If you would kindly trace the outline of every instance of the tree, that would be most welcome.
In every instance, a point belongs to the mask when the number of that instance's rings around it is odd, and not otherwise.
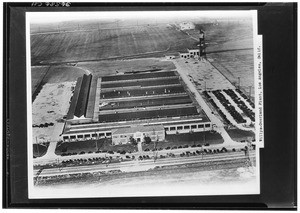
[[[149,136],[145,136],[144,139],[145,143],[148,144],[151,142],[151,138]]]
[[[132,143],[133,145],[137,145],[137,142],[131,135],[129,139],[130,143]]]

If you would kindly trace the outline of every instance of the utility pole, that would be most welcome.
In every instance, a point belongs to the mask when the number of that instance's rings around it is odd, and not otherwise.
[[[249,99],[251,96],[251,92],[252,86],[249,86]]]
[[[40,155],[39,152],[39,146],[38,141],[36,136],[36,142],[37,146],[38,156]]]

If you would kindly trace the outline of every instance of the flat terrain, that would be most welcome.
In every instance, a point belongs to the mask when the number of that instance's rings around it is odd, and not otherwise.
[[[157,56],[162,56],[167,52],[181,51],[187,48],[195,45],[195,40],[191,38],[183,32],[179,31],[172,27],[167,25],[158,25],[156,26],[138,26],[130,28],[116,28],[85,31],[76,31],[68,33],[40,34],[31,35],[31,49],[32,65],[41,63],[41,64],[57,62],[72,61],[96,60],[114,57],[136,55],[157,52]]]
[[[148,171],[141,172],[119,173],[115,174],[113,173],[105,175],[101,174],[88,175],[77,177],[70,177],[66,179],[51,179],[46,182],[40,181],[38,187],[35,188],[39,194],[55,195],[63,193],[66,190],[74,190],[74,195],[79,191],[83,190],[89,194],[94,193],[98,195],[106,196],[110,193],[110,196],[119,195],[166,195],[171,192],[175,194],[187,195],[191,193],[196,195],[214,192],[215,193],[235,193],[243,188],[248,191],[255,190],[256,184],[255,168],[248,167],[245,159],[229,160],[218,163],[202,165],[201,163],[188,166],[182,166],[175,168],[160,168]],[[226,184],[223,183],[225,179]]]

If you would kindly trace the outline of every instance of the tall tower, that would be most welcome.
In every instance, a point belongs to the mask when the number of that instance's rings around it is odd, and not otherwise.
[[[205,42],[205,35],[203,30],[201,29],[200,28],[199,37],[199,60],[204,59],[202,58],[206,59],[206,54],[205,47],[206,49]]]

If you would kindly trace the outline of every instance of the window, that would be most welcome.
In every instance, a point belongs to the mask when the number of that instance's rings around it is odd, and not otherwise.
[[[104,137],[106,135],[104,133],[100,133],[99,136],[100,137]]]
[[[111,134],[112,133],[108,132],[107,131],[106,136],[111,136]]]
[[[198,125],[198,128],[203,128],[204,126],[205,125],[202,124]]]
[[[197,127],[197,125],[191,125],[191,129],[196,129]]]
[[[69,139],[69,137],[67,136],[63,136],[64,141],[65,140]]]
[[[83,135],[77,135],[77,138],[83,138]]]
[[[205,124],[205,127],[210,127],[210,124]]]
[[[73,135],[69,137],[72,139],[75,139],[77,137]]]
[[[92,134],[92,137],[97,137],[97,134]]]
[[[85,138],[90,137],[90,134],[85,134],[85,136],[84,134]]]
[[[170,127],[170,131],[174,131],[176,128],[174,127]]]
[[[177,126],[177,130],[182,130],[184,128],[181,126]]]
[[[190,126],[184,126],[184,129],[190,129]]]
[[[167,127],[166,126],[165,131],[169,131],[169,128]]]

